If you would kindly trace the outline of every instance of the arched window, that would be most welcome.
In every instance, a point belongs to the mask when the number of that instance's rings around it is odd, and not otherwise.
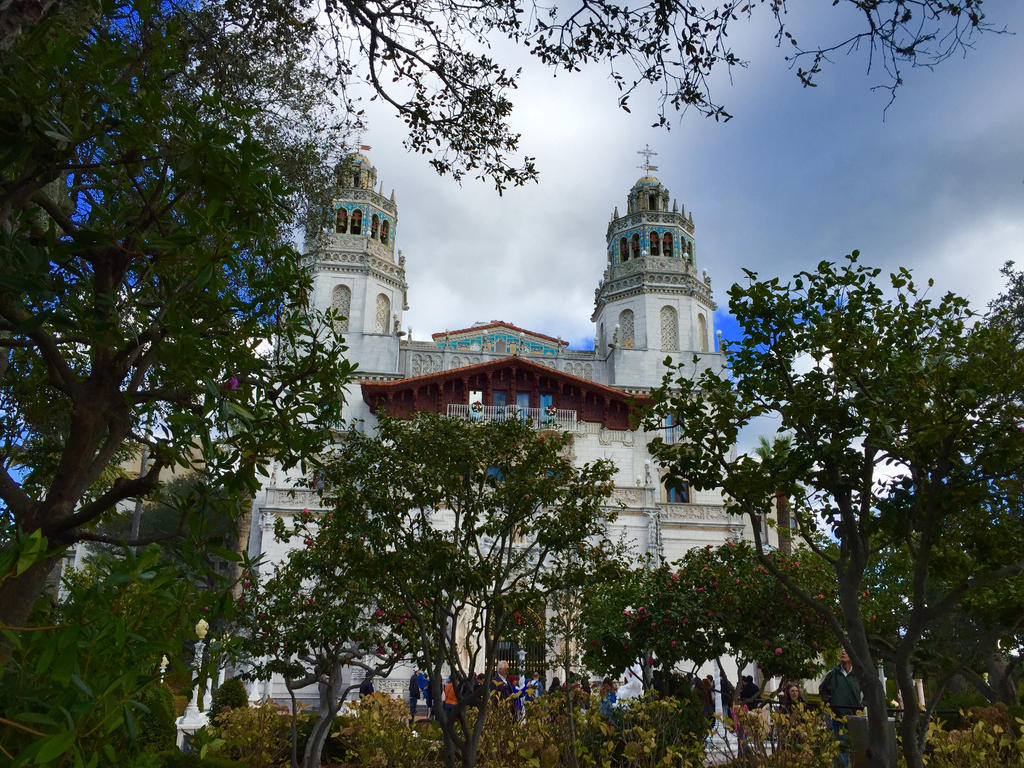
[[[362,213],[361,209],[356,209],[352,211],[351,220],[351,234],[357,235],[361,234],[362,217]]]
[[[347,332],[349,327],[348,318],[350,312],[351,302],[351,291],[349,287],[343,284],[339,284],[334,287],[332,291],[331,302],[331,307],[335,312],[338,317],[335,321],[335,329],[339,332]]]
[[[378,295],[376,303],[376,321],[375,328],[377,333],[387,333],[389,328],[390,314],[390,302],[388,296],[382,293]]]
[[[380,221],[378,214],[373,214],[371,222],[371,238],[375,239],[378,237]]]
[[[671,233],[666,232],[663,237],[663,255],[666,257],[673,257],[673,239]]]
[[[666,502],[674,504],[690,503],[690,492],[688,484],[684,481],[674,481],[668,480],[665,485],[666,495]]]
[[[686,244],[687,252],[688,256],[692,259],[694,252],[693,243],[688,240]]]
[[[707,322],[705,316],[699,313],[697,319],[698,323],[698,333],[699,337],[698,344],[701,352],[709,352]]]
[[[381,226],[381,230],[380,237],[381,242],[386,245],[389,243],[389,222],[386,220],[384,220]]]
[[[679,349],[678,336],[678,318],[676,309],[671,306],[663,306],[660,312],[661,338],[661,345],[663,350],[668,351],[674,351]]]
[[[632,310],[626,309],[620,313],[618,322],[619,328],[619,345],[624,348],[632,348],[634,345],[634,316]]]
[[[639,234],[633,234],[631,241],[631,254],[632,258],[639,258],[640,254],[640,241]]]
[[[336,233],[346,233],[348,224],[348,216],[346,208],[341,208],[337,211],[336,218]]]
[[[620,238],[619,251],[620,249],[619,257],[621,262],[627,261],[629,257],[627,240],[624,238]]]
[[[658,256],[660,251],[659,245],[660,239],[656,232],[652,232],[650,235],[650,255],[654,256]]]

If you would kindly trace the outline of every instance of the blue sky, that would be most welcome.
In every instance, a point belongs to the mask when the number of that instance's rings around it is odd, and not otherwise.
[[[911,267],[921,282],[934,277],[936,293],[954,289],[982,309],[1001,287],[999,269],[1006,260],[1024,261],[1024,46],[1019,35],[981,35],[967,57],[954,57],[934,69],[905,70],[905,83],[887,110],[888,93],[871,89],[887,80],[879,69],[868,72],[865,51],[838,57],[821,72],[818,88],[804,89],[790,69],[766,19],[735,28],[733,46],[750,64],[718,79],[716,95],[735,117],[723,125],[691,113],[672,120],[671,130],[655,129],[656,93],[635,96],[628,114],[617,108],[615,88],[601,67],[555,77],[516,50],[499,45],[495,55],[525,67],[512,120],[522,134],[521,151],[538,159],[540,183],[498,195],[487,183],[468,181],[460,186],[433,173],[425,158],[402,150],[403,125],[375,104],[368,104],[369,128],[363,137],[387,194],[394,188],[399,208],[397,243],[407,257],[410,308],[403,321],[416,339],[478,321],[504,320],[581,344],[595,333],[589,320],[596,286],[605,264],[605,228],[614,205],[624,209],[626,192],[641,174],[639,150],[647,143],[657,152],[658,177],[695,218],[698,269],[708,270],[720,309],[717,326],[728,339],[736,329],[723,314],[728,286],[743,279],[742,268],[785,277],[859,248],[864,262],[890,269]],[[808,17],[795,10],[789,19],[800,42],[835,38],[848,18],[823,6]],[[986,3],[989,21],[1024,34],[1024,2]]]

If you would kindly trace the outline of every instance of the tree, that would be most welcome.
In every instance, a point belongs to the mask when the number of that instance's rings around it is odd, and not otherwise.
[[[868,64],[884,71],[880,86],[894,92],[902,84],[904,67],[933,66],[973,48],[975,34],[995,28],[986,21],[981,0],[881,0],[868,4],[855,0],[832,3],[855,22],[843,26],[835,39],[804,46],[790,33],[785,3],[720,0],[705,5],[653,2],[632,6],[606,0],[558,7],[520,0],[363,2],[356,0],[331,0],[324,5],[326,32],[318,32],[317,6],[307,0],[236,0],[222,5],[222,12],[242,34],[264,26],[285,37],[300,29],[314,45],[311,51],[349,115],[360,113],[350,88],[359,81],[369,83],[375,98],[387,102],[409,127],[408,149],[432,156],[430,162],[440,172],[459,178],[468,173],[493,180],[499,190],[537,178],[532,157],[513,162],[520,138],[508,125],[512,107],[508,94],[517,87],[519,72],[514,63],[498,61],[491,51],[495,36],[523,46],[543,64],[572,73],[593,62],[607,65],[619,91],[618,102],[625,109],[634,90],[648,84],[660,89],[659,125],[667,125],[669,111],[690,108],[718,120],[730,116],[712,91],[711,81],[717,71],[745,65],[742,55],[732,49],[729,35],[743,19],[749,20],[762,10],[774,20],[775,37],[804,86],[814,86],[824,64],[836,53],[868,51]],[[47,0],[33,3],[13,2],[0,32],[0,51],[41,19],[73,4],[75,0]],[[233,52],[213,41],[222,53]]]
[[[325,546],[343,548],[349,540],[346,531],[368,518],[365,545],[374,557],[363,570],[380,591],[380,618],[407,633],[415,659],[429,674],[435,712],[444,734],[446,765],[474,766],[480,735],[492,704],[488,693],[500,647],[532,611],[542,616],[548,595],[587,578],[580,553],[602,537],[608,514],[601,504],[611,492],[612,466],[603,460],[576,468],[567,453],[573,437],[552,431],[538,433],[531,424],[514,419],[504,422],[470,422],[422,412],[409,422],[382,417],[376,438],[350,431],[324,470],[325,497],[334,516],[324,527]],[[442,673],[446,668],[457,685],[458,703],[451,715],[443,715]],[[472,682],[481,671],[489,682],[474,691]]]
[[[247,664],[246,676],[262,680],[281,673],[292,698],[292,767],[319,768],[323,748],[330,734],[334,718],[349,692],[360,685],[358,680],[344,684],[342,673],[348,668],[360,669],[366,674],[387,676],[408,653],[409,641],[398,622],[393,628],[388,622],[373,568],[373,553],[366,541],[375,524],[364,514],[341,515],[336,523],[332,512],[321,520],[305,509],[286,525],[282,519],[276,520],[276,538],[295,547],[281,564],[262,564],[260,572],[252,572],[244,579],[237,603],[241,653]],[[295,690],[316,684],[320,690],[317,717],[300,758],[296,723]]]
[[[698,666],[726,655],[736,657],[738,670],[757,660],[767,676],[795,680],[813,677],[820,671],[819,658],[831,648],[821,635],[823,620],[801,607],[785,585],[769,573],[751,546],[744,542],[729,542],[719,547],[694,548],[678,561],[655,569],[641,568],[628,571],[589,601],[585,619],[588,627],[587,657],[593,667],[614,675],[635,664],[646,670],[656,665],[667,672],[683,660]],[[770,552],[768,558],[802,588],[827,604],[836,601],[830,572],[815,554],[806,550],[792,557]]]
[[[92,527],[125,501],[152,494],[165,467],[198,468],[206,485],[226,494],[257,487],[257,475],[271,459],[291,467],[314,459],[329,441],[350,369],[329,318],[315,314],[307,304],[310,281],[291,242],[290,191],[250,128],[253,102],[222,97],[212,82],[204,94],[178,82],[198,61],[190,55],[193,30],[174,8],[122,4],[82,17],[70,6],[25,34],[0,60],[0,88],[8,105],[0,122],[0,221],[5,233],[0,269],[0,348],[5,365],[0,385],[4,445],[0,455],[0,499],[3,505],[2,547],[34,557],[0,583],[0,624],[22,625],[61,552],[76,542],[107,540]],[[144,474],[130,477],[112,470],[132,446],[144,446],[151,458]],[[197,516],[182,508],[186,521]]]
[[[876,283],[881,271],[860,265],[856,251],[840,266],[825,262],[785,283],[748,273],[750,284],[730,289],[730,306],[744,336],[728,347],[730,365],[727,373],[706,372],[696,379],[670,374],[659,391],[648,424],[661,423],[670,414],[686,436],[675,446],[656,441],[653,452],[675,478],[685,478],[698,488],[723,487],[731,510],[755,520],[766,513],[773,490],[780,486],[790,491],[798,539],[828,562],[838,582],[838,611],[801,587],[765,555],[758,527],[754,525],[756,545],[766,568],[820,616],[850,654],[868,707],[871,764],[891,766],[895,749],[885,727],[885,693],[873,672],[879,652],[891,659],[907,709],[902,722],[903,750],[909,766],[920,766],[926,716],[918,710],[912,668],[926,640],[959,606],[1024,570],[1019,469],[1024,453],[1020,391],[1024,376],[1008,333],[977,323],[965,300],[950,293],[934,301],[921,294],[905,269],[890,275],[891,296]],[[870,640],[873,615],[865,587],[873,584],[883,558],[898,557],[907,565],[887,601],[898,628],[887,650]],[[773,414],[792,438],[791,450],[760,460],[731,452],[739,430],[757,416]],[[821,545],[821,530],[835,540],[834,551]]]

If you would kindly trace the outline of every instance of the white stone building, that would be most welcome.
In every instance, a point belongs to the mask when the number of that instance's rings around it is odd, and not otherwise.
[[[624,216],[615,208],[607,229],[607,266],[595,292],[593,350],[572,349],[559,338],[499,320],[434,334],[429,341],[407,341],[401,325],[408,298],[404,255],[395,247],[399,216],[393,192],[385,198],[368,157],[354,155],[352,177],[334,202],[334,226],[310,252],[316,305],[338,309],[351,360],[359,364],[357,380],[347,394],[346,421],[356,420],[372,431],[380,407],[399,417],[426,410],[485,419],[527,413],[541,426],[553,420],[574,434],[574,455],[580,463],[608,457],[618,468],[612,505],[622,505],[612,536],[624,535],[637,551],[674,560],[691,548],[745,535],[743,522],[726,514],[719,491],[696,491],[686,486],[667,488],[646,447],[657,434],[630,429],[630,408],[662,380],[667,355],[690,366],[720,368],[725,363],[713,329],[714,304],[708,277],[697,270],[693,219],[669,195],[669,190],[650,174],[642,177],[629,189]],[[275,563],[287,553],[272,535],[275,519],[318,504],[312,492],[294,490],[288,478],[272,474],[255,504],[250,550]],[[670,425],[660,435],[673,439]]]

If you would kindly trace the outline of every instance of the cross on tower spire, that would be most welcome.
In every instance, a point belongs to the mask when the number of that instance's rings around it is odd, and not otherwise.
[[[636,154],[645,155],[645,161],[643,165],[637,166],[649,174],[652,171],[657,171],[657,166],[650,164],[650,157],[658,154],[657,152],[650,149],[649,145],[645,144],[645,148]]]

